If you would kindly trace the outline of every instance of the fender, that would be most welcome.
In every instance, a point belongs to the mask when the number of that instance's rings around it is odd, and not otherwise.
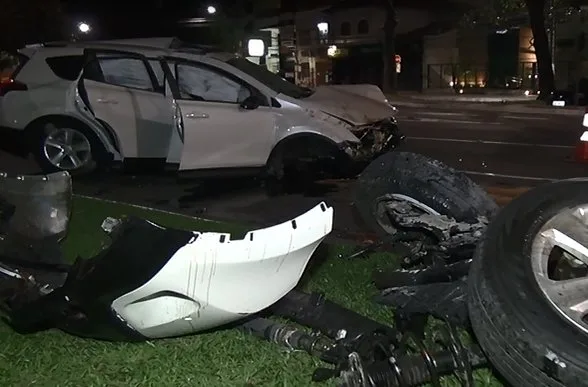
[[[295,133],[280,140],[274,147],[266,161],[266,165],[270,165],[275,159],[284,156],[285,151],[293,151],[294,154],[299,149],[308,152],[316,151],[321,152],[315,156],[327,156],[340,153],[341,149],[340,145],[326,136],[314,133],[304,132],[306,133]]]
[[[294,170],[301,168],[308,172],[313,171],[322,176],[326,175],[332,177],[346,177],[348,173],[354,175],[355,168],[352,167],[354,162],[350,156],[345,151],[346,143],[339,144],[327,137],[313,133],[296,133],[285,138],[279,141],[272,151],[266,163],[266,175],[274,177],[279,179],[283,178],[288,167],[294,167]]]

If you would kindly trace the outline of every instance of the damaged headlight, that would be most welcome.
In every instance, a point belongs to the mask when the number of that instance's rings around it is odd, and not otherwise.
[[[391,103],[387,98],[385,101],[392,110],[394,115],[398,114],[398,108]]]
[[[354,127],[351,130],[356,137],[360,140],[360,143],[345,143],[343,150],[351,157],[355,159],[371,159],[391,150],[402,142],[405,136],[399,130],[396,124],[396,120],[393,116],[386,119],[364,125]]]

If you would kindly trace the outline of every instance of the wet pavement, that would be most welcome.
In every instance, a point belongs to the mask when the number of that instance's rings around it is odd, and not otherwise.
[[[573,163],[569,159],[581,131],[581,117],[538,114],[507,113],[489,110],[462,110],[430,107],[426,109],[402,107],[398,119],[401,127],[408,137],[404,150],[422,153],[469,173],[472,178],[488,188],[499,202],[503,204],[530,187],[555,179],[583,176],[588,172],[588,165]],[[335,207],[335,237],[359,239],[371,237],[352,209],[353,193],[353,181],[323,182],[308,188],[306,192],[277,197],[268,197],[258,183],[250,180],[210,182],[202,185],[194,181],[178,181],[174,176],[133,176],[114,173],[109,175],[74,180],[75,193],[180,212],[190,215],[225,221],[238,222],[263,227],[293,218],[323,200]],[[34,173],[39,170],[32,161],[11,156],[0,152],[0,170],[12,173]]]

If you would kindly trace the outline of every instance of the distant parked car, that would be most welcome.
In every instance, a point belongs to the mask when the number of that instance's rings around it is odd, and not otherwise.
[[[284,172],[305,163],[319,164],[345,174],[357,173],[348,165],[364,164],[394,146],[402,137],[398,132],[393,109],[378,86],[368,85],[322,86],[312,90],[299,87],[262,67],[236,55],[201,47],[189,46],[173,38],[153,38],[92,42],[57,42],[26,47],[18,51],[19,64],[0,85],[0,127],[17,135],[45,171],[66,170],[76,175],[113,162],[149,161],[152,167],[159,165],[177,171],[194,171],[204,175],[220,176],[226,174],[263,172],[280,177]]]

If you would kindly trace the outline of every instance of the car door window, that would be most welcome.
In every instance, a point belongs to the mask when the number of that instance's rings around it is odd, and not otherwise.
[[[178,63],[175,67],[177,80],[181,98],[186,99],[214,102],[233,103],[237,104],[242,102],[252,94],[250,89],[242,83],[228,77],[221,73],[207,67],[191,64]]]
[[[153,84],[146,66],[142,59],[134,58],[99,56],[97,62],[91,63],[85,70],[83,78],[99,82],[102,82],[124,87],[150,91],[154,90]]]
[[[85,59],[83,55],[71,55],[69,56],[64,56],[50,57],[45,60],[47,64],[55,75],[60,78],[71,81],[75,81],[78,77],[80,73],[84,66],[84,61]]]

